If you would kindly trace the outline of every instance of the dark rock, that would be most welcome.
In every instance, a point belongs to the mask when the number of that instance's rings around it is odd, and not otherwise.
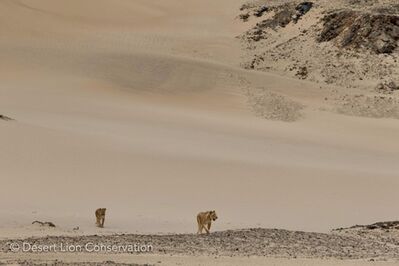
[[[264,13],[269,11],[269,10],[268,6],[264,5],[260,6],[256,11],[255,9],[254,16],[259,17],[261,17]]]
[[[397,90],[399,90],[399,87],[395,82],[391,81],[390,82],[386,82],[380,83],[377,85],[375,90],[378,92],[383,93],[390,94]]]
[[[296,6],[289,4],[284,4],[280,6],[271,8],[275,11],[274,17],[264,20],[256,24],[256,26],[252,29],[252,33],[261,33],[258,31],[268,28],[275,30],[279,27],[283,27],[287,26],[291,22],[296,23],[299,19],[309,11],[314,4],[311,2],[304,2]],[[255,13],[255,16],[262,14],[267,11],[272,9],[265,6],[261,6]],[[264,35],[263,37],[249,38],[256,41],[258,41],[265,38]]]
[[[386,230],[393,229],[397,229],[399,225],[399,221],[388,221],[386,222],[379,222],[368,225],[355,225],[351,227],[347,228],[341,228],[333,230],[334,231],[341,231],[347,229],[357,229],[374,230],[379,229]]]
[[[388,14],[373,14],[351,10],[340,10],[328,14],[322,19],[323,23],[323,29],[318,38],[316,39],[320,42],[326,42],[334,40],[339,47],[352,48],[358,49],[363,48],[370,50],[377,54],[385,53],[390,54],[397,48],[399,39],[399,16]]]
[[[313,6],[313,3],[311,2],[303,2],[299,4],[296,8],[296,10],[302,14],[302,15],[307,13]]]
[[[239,17],[241,20],[245,22],[248,21],[249,17],[250,17],[249,13],[244,13],[246,14],[240,14]]]
[[[39,221],[35,220],[37,221],[32,222],[32,224],[36,224],[36,223],[41,225],[41,226],[56,227],[54,223],[50,222],[43,222]]]
[[[0,120],[4,120],[7,121],[13,120],[13,119],[4,115],[0,115]]]
[[[247,32],[247,39],[251,40],[256,42],[266,38],[265,32],[261,29],[259,28],[255,28],[254,30]]]
[[[303,2],[301,3],[295,7],[296,12],[295,13],[292,18],[295,24],[296,23],[297,23],[299,19],[303,16],[308,12],[309,12],[312,7],[313,7],[313,3],[311,2]]]
[[[261,28],[270,28],[275,30],[278,27],[284,27],[290,23],[293,19],[294,14],[295,14],[294,10],[290,9],[284,9],[274,14],[273,18],[265,20],[257,24],[256,27]]]
[[[302,79],[306,79],[308,76],[308,70],[306,66],[302,66],[304,67],[300,67],[297,72],[296,75],[298,77]]]

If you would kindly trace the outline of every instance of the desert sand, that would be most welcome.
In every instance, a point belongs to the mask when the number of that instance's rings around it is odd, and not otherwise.
[[[192,233],[196,231],[195,217],[198,211],[216,209],[220,218],[212,225],[215,231],[255,227],[278,228],[326,233],[333,228],[398,219],[399,122],[392,117],[375,118],[335,112],[335,101],[324,101],[331,91],[343,91],[348,89],[340,84],[324,84],[296,78],[277,71],[258,71],[241,68],[247,54],[239,37],[249,26],[236,18],[243,0],[167,0],[116,1],[104,0],[2,0],[0,4],[0,114],[9,119],[0,119],[0,175],[1,179],[0,208],[0,239],[18,239],[31,237],[101,235],[129,233],[151,234]],[[213,260],[211,256],[183,257],[191,254],[165,259],[165,265],[187,264],[191,262],[201,265],[241,265],[240,258]],[[335,261],[278,260],[260,257],[244,265],[341,265]],[[107,216],[104,229],[95,228],[94,210],[99,207],[107,207]],[[6,261],[32,258],[29,254],[0,253],[0,260]],[[57,225],[55,230],[30,225],[33,220],[50,221]],[[138,263],[156,264],[156,254],[135,258]],[[134,262],[131,256],[115,256],[115,262]],[[83,256],[83,261],[100,261],[102,257],[91,254]],[[362,265],[366,262],[347,261],[343,265]],[[52,259],[51,254],[39,254],[41,260]],[[381,262],[372,265],[395,265]],[[65,253],[64,262],[71,261]]]
[[[331,266],[366,266],[370,265],[377,266],[393,266],[398,264],[394,262],[379,262],[351,261],[308,259],[296,259],[296,260],[272,258],[254,257],[247,258],[243,257],[237,258],[234,257],[218,258],[211,261],[208,256],[149,256],[148,255],[144,256],[139,255],[134,257],[126,255],[116,255],[113,257],[114,261],[108,261],[109,256],[99,255],[76,255],[72,256],[63,254],[54,256],[55,255],[44,255],[46,256],[35,254],[37,255],[24,256],[19,260],[17,265],[32,265],[27,262],[28,260],[31,264],[33,259],[33,263],[43,263],[35,265],[46,265],[53,263],[58,259],[57,264],[62,266],[71,265],[83,265],[92,266],[96,265],[119,266],[141,266],[164,265],[170,266],[181,265],[194,265],[227,266],[240,266],[244,265],[261,266],[267,265],[270,266]],[[12,256],[8,257],[12,259]]]

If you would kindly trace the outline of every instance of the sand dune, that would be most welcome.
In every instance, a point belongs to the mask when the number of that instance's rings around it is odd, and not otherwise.
[[[237,37],[243,30],[243,24],[236,19],[241,0],[178,1],[174,0],[99,1],[1,0],[0,5],[0,114],[15,119],[11,121],[0,120],[0,162],[2,189],[0,196],[0,239],[49,234],[30,227],[32,220],[50,220],[60,228],[54,235],[133,232],[190,233],[195,231],[195,215],[199,210],[216,209],[220,217],[214,228],[220,230],[248,227],[274,227],[324,232],[337,227],[397,218],[398,152],[399,125],[396,120],[345,116],[328,111],[331,103],[323,101],[327,91],[344,89],[336,86],[325,86],[275,74],[244,70],[240,66],[242,52]],[[109,209],[104,231],[94,228],[94,209],[104,206]],[[287,109],[288,116],[275,115]],[[71,229],[77,226],[81,229],[77,233]],[[302,108],[289,108],[297,104]]]
[[[222,47],[231,58],[239,57],[232,43],[239,26],[234,27],[233,12],[239,3],[190,2],[191,13],[180,15],[181,3],[171,1],[167,4],[156,1],[112,4],[108,1],[98,3],[99,11],[81,11],[95,3],[88,1],[79,10],[80,2],[76,1],[55,4],[51,1],[1,1],[2,10],[7,22],[2,26],[1,99],[2,112],[16,119],[13,123],[1,123],[2,145],[1,154],[2,176],[7,185],[1,201],[4,221],[12,222],[17,211],[29,221],[36,217],[52,217],[60,223],[69,219],[68,225],[82,224],[90,228],[93,209],[99,205],[109,206],[111,216],[109,227],[133,230],[190,232],[193,227],[193,217],[198,209],[217,208],[223,218],[218,226],[224,228],[259,225],[311,230],[327,230],[334,226],[394,218],[395,203],[398,197],[394,190],[398,169],[395,158],[398,148],[395,140],[399,127],[388,120],[381,120],[347,117],[321,111],[317,85],[265,73],[254,73],[243,70],[219,53]],[[254,115],[246,90],[253,92],[257,89],[256,93],[273,92],[303,104],[302,119],[294,123],[273,122]],[[201,53],[218,54],[214,57],[200,56],[193,51],[184,50],[185,40],[189,43],[200,39]],[[204,13],[211,19],[212,27],[198,26]],[[15,192],[24,196],[10,202]],[[148,23],[155,17],[163,22]]]

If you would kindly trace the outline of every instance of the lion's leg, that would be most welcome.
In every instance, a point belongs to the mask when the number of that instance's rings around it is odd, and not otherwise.
[[[202,227],[201,223],[200,218],[201,217],[197,216],[197,223],[198,227],[197,234],[201,234],[202,232]]]
[[[198,227],[197,234],[201,234],[202,232],[202,227],[200,223],[198,223]]]
[[[102,217],[101,222],[101,227],[104,227],[105,217]]]
[[[100,226],[100,221],[99,217],[96,216],[96,225],[99,226]]]
[[[203,227],[205,230],[208,235],[210,233],[207,227],[205,226],[207,225],[203,225]]]
[[[209,222],[208,225],[208,231],[210,231],[211,227],[211,222]]]

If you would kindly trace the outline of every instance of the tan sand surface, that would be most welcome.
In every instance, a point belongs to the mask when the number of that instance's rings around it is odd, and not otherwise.
[[[191,232],[195,230],[194,217],[198,210],[217,209],[221,218],[215,225],[215,229],[237,228],[255,226],[325,231],[333,227],[397,218],[398,152],[399,125],[396,120],[349,117],[321,111],[317,85],[271,74],[250,72],[239,68],[240,55],[239,44],[234,37],[242,30],[234,18],[240,1],[110,1],[0,1],[1,22],[0,100],[1,112],[16,121],[0,121],[0,159],[2,190],[0,197],[1,227],[24,226],[37,219],[48,220],[68,229],[78,226],[84,231],[92,227],[95,207],[108,207],[107,230],[151,232]],[[273,92],[303,104],[302,118],[292,123],[268,120],[255,116],[246,92],[249,86]]]
[[[324,232],[336,227],[398,218],[399,124],[397,120],[347,116],[330,112],[330,104],[323,101],[326,90],[344,90],[340,87],[328,86],[321,90],[318,84],[275,74],[244,70],[240,66],[243,54],[237,37],[244,30],[241,22],[236,19],[242,0],[134,0],[62,0],[1,0],[0,5],[0,113],[15,120],[0,120],[0,238],[20,238],[32,236],[62,235],[109,234],[117,232],[190,233],[196,231],[195,216],[198,211],[216,209],[220,218],[214,225],[214,230],[254,227],[279,228]],[[362,262],[311,261],[297,262],[258,258],[220,258],[213,265],[367,265]],[[108,210],[104,229],[94,228],[94,210],[105,206]],[[167,265],[183,265],[192,258],[162,257]],[[50,221],[57,225],[56,229],[45,230],[30,223],[35,220]],[[200,266],[203,260],[198,257],[194,261]],[[387,262],[372,265],[394,265]]]
[[[359,260],[346,261],[336,260],[320,260],[298,259],[294,260],[290,259],[278,259],[259,257],[218,257],[217,259],[209,260],[209,257],[175,256],[162,256],[164,255],[155,256],[125,255],[118,255],[113,257],[114,264],[109,263],[103,265],[119,265],[115,263],[134,263],[140,265],[165,265],[169,266],[182,265],[198,265],[221,266],[240,266],[244,265],[261,266],[321,266],[366,266],[370,265],[377,266],[391,266],[398,264],[395,262],[374,262]],[[90,261],[102,263],[110,258],[106,255],[92,255],[88,254],[80,255],[56,254],[58,255],[39,255],[20,257],[21,261],[31,259],[35,262],[46,262],[51,263],[57,260],[61,260],[66,263],[82,263]],[[3,260],[6,261],[12,261],[15,259],[13,255],[10,255]],[[12,265],[19,265],[17,264],[9,264]]]

